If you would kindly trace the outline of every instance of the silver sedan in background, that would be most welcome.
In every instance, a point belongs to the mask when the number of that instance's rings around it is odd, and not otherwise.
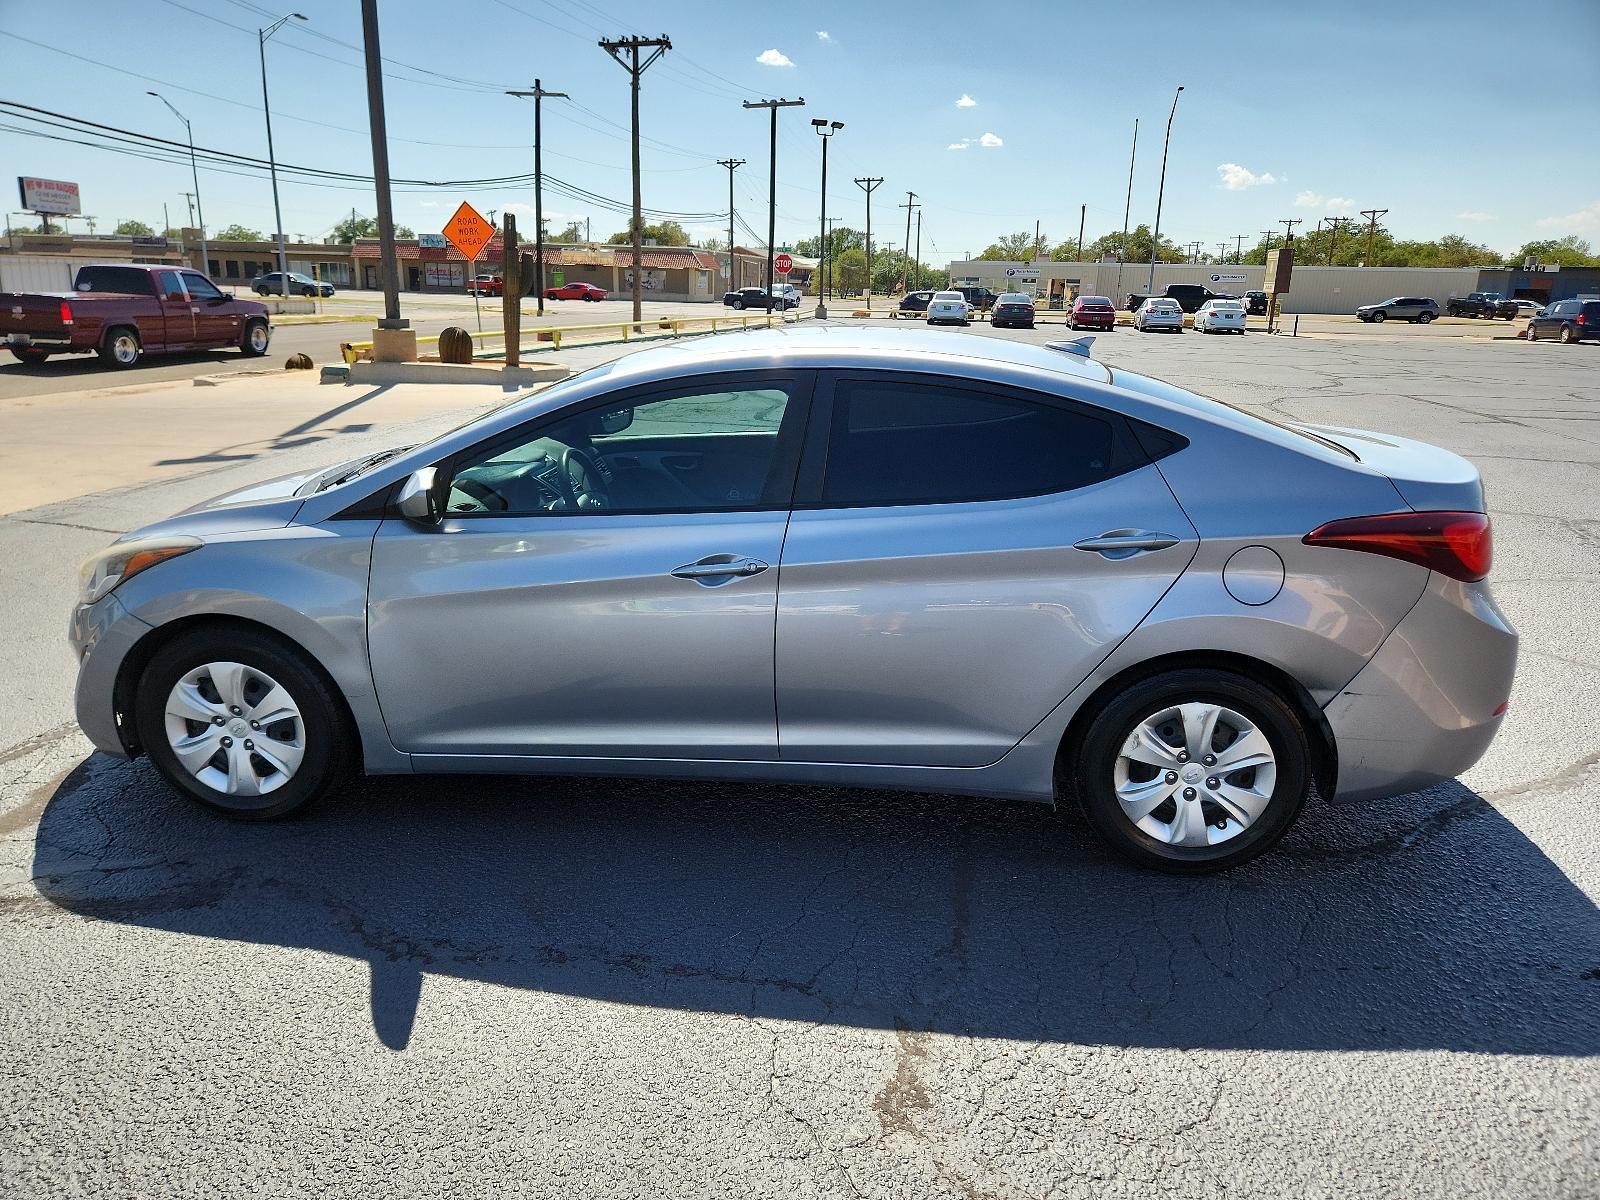
[[[1145,300],[1133,314],[1132,325],[1136,331],[1165,330],[1183,333],[1184,313],[1177,301],[1153,296]]]
[[[349,772],[495,772],[665,776],[903,788],[1069,804],[1118,851],[1153,868],[1195,873],[1237,865],[1275,844],[1313,796],[1356,800],[1420,788],[1470,767],[1498,730],[1511,688],[1517,639],[1489,596],[1490,532],[1477,471],[1460,457],[1422,443],[1354,430],[1277,424],[1180,388],[1092,361],[1085,340],[1039,347],[959,334],[821,327],[728,335],[652,349],[577,376],[423,444],[240,491],[130,535],[86,563],[73,623],[79,724],[106,754],[148,757],[175,788],[222,814],[279,817],[333,791]]]

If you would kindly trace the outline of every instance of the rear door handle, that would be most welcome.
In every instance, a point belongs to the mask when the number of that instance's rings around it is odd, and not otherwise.
[[[1177,544],[1181,539],[1174,535],[1143,530],[1119,529],[1073,543],[1075,548],[1088,552],[1098,552],[1108,558],[1116,559],[1130,557],[1139,553],[1163,549]]]
[[[725,554],[719,554],[679,567],[670,572],[674,577],[699,580],[722,580],[756,575],[768,569],[769,564],[759,560]]]

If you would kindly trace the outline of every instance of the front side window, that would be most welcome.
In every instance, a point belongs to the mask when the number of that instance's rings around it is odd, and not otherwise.
[[[824,504],[856,506],[967,502],[1046,494],[1080,487],[1111,476],[1115,442],[1112,424],[1100,417],[994,393],[905,380],[841,380],[835,388],[833,413],[821,499]]]
[[[799,406],[794,403],[795,385],[791,380],[765,380],[747,387],[718,385],[585,412],[536,426],[524,434],[498,439],[491,447],[469,452],[454,470],[448,502],[449,513],[460,516],[725,511],[787,507],[792,486]]]

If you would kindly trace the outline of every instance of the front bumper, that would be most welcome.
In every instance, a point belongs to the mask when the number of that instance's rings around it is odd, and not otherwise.
[[[118,758],[129,758],[119,727],[115,696],[115,685],[120,668],[137,641],[150,631],[151,626],[128,612],[114,592],[92,605],[77,605],[73,612],[69,629],[69,641],[79,662],[75,696],[75,714],[80,727],[97,749]]]
[[[1396,627],[1364,669],[1326,706],[1325,713],[1336,741],[1339,761],[1338,798],[1369,799],[1416,790],[1457,776],[1479,761],[1501,725],[1513,682],[1519,638],[1494,603],[1486,583],[1464,584],[1434,573],[1417,604]]]

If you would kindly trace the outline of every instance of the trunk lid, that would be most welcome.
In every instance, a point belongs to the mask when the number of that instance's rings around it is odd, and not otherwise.
[[[1341,446],[1357,456],[1363,464],[1388,477],[1407,504],[1418,511],[1486,512],[1482,483],[1477,469],[1463,457],[1428,443],[1371,431],[1302,423],[1301,427]]]

